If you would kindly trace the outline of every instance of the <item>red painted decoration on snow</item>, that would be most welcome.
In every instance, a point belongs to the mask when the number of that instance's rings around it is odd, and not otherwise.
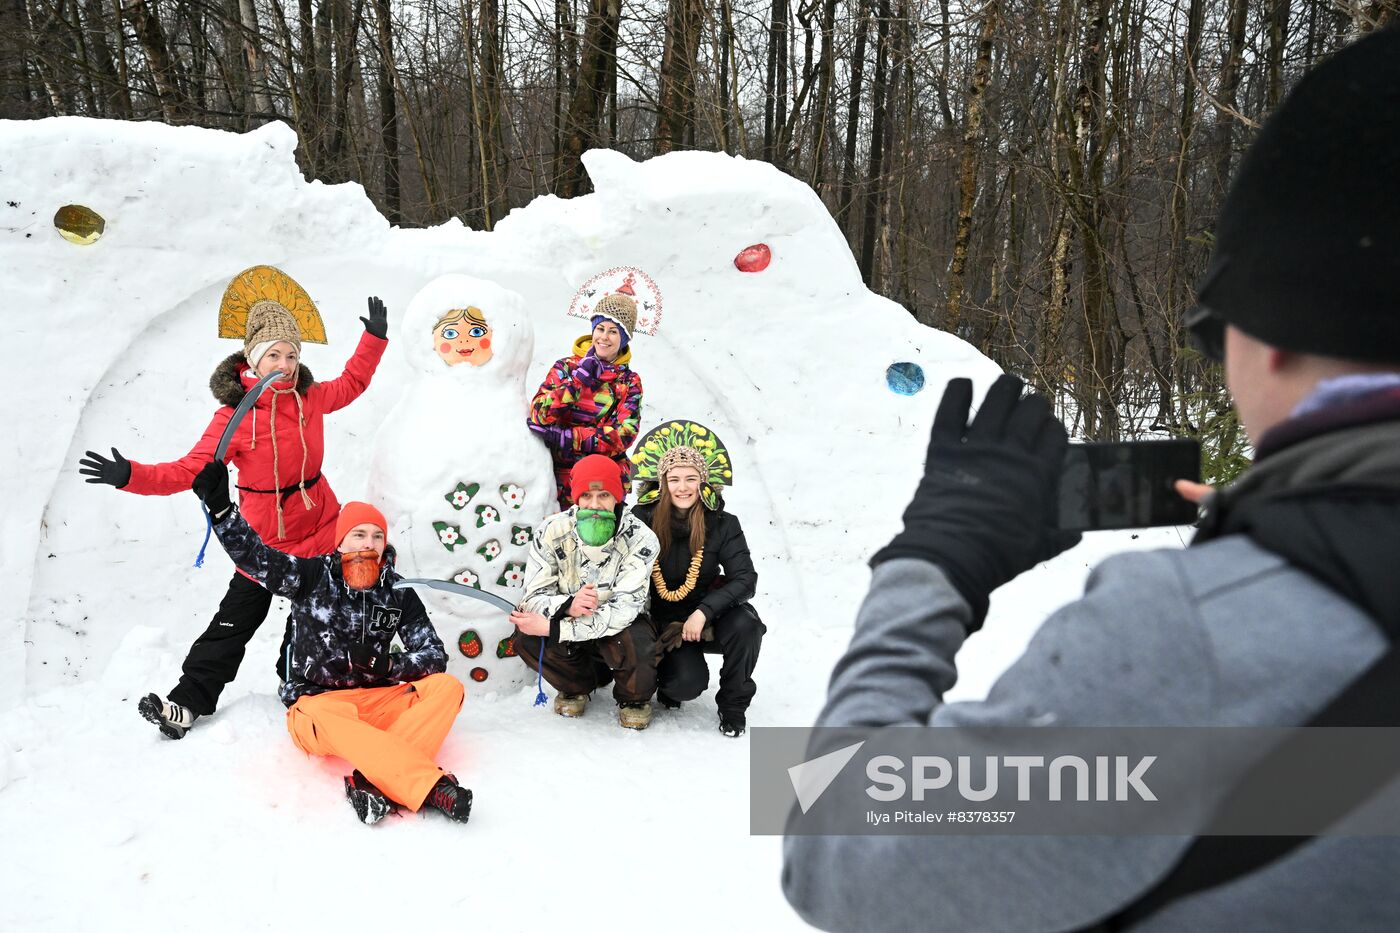
[[[770,248],[766,244],[760,243],[748,247],[739,252],[734,259],[734,264],[740,272],[755,273],[763,271],[769,266],[772,257]]]
[[[462,632],[459,638],[458,645],[462,653],[468,658],[477,658],[482,652],[484,647],[479,636],[474,630],[469,629]]]
[[[470,672],[470,676],[472,680],[479,683],[487,680],[489,676],[489,672],[485,669],[481,667],[475,667]]]
[[[497,646],[496,653],[498,658],[514,657],[517,656],[515,647],[512,635],[501,639]]]

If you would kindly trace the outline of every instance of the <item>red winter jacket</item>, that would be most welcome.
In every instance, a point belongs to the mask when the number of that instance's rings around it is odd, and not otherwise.
[[[324,383],[315,382],[305,364],[300,367],[295,393],[288,383],[273,383],[239,424],[228,447],[228,459],[237,469],[240,513],[264,541],[279,550],[300,557],[313,557],[335,551],[334,528],[341,507],[328,482],[321,475],[324,446],[323,415],[346,407],[367,389],[388,342],[365,332],[340,377]],[[257,381],[249,372],[243,353],[234,354],[223,361],[210,378],[210,390],[223,405],[214,415],[202,437],[186,456],[167,463],[147,464],[131,461],[131,478],[124,490],[143,495],[167,495],[188,490],[197,472],[212,459],[217,443],[240,398]],[[296,395],[300,397],[300,425]],[[282,530],[279,534],[279,503]],[[271,433],[275,421],[276,437]]]

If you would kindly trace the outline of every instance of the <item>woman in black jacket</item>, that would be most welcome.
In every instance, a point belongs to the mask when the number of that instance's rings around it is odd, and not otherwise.
[[[757,689],[752,676],[766,628],[748,601],[755,594],[757,577],[738,518],[727,512],[718,493],[701,496],[709,474],[705,456],[691,446],[675,446],[662,455],[656,473],[660,485],[655,502],[632,510],[658,537],[661,551],[651,573],[650,612],[663,656],[658,668],[658,697],[665,707],[675,709],[684,701],[695,699],[708,687],[709,669],[704,653],[721,653],[723,657],[716,700],[722,734],[734,738],[746,730],[746,711]]]

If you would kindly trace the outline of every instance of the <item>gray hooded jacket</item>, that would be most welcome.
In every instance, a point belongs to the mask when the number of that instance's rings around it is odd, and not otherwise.
[[[1383,420],[1317,435],[1264,458],[1215,502],[1222,510],[1265,495],[1331,488],[1380,490],[1391,506],[1364,505],[1353,513],[1365,527],[1340,536],[1322,524],[1280,537],[1268,550],[1247,535],[1202,536],[1187,549],[1116,555],[1094,569],[1083,598],[1054,613],[982,702],[943,703],[958,674],[954,659],[966,636],[970,609],[937,566],[914,559],[889,560],[876,569],[847,653],[836,666],[818,726],[965,725],[1162,726],[1290,726],[1304,723],[1384,652],[1389,644],[1374,615],[1303,569],[1310,548],[1343,565],[1364,603],[1388,614],[1397,605],[1393,543],[1400,546],[1400,420]],[[1073,930],[1092,925],[1135,900],[1166,875],[1191,840],[1185,837],[790,836],[784,843],[783,891],[804,919],[827,930]],[[1253,874],[1170,904],[1135,930],[1367,930],[1400,929],[1400,838],[1318,838]]]

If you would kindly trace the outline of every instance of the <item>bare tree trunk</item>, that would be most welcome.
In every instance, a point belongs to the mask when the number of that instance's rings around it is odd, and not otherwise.
[[[397,104],[395,86],[391,8],[390,0],[375,0],[379,59],[378,75],[381,137],[383,150],[383,175],[385,215],[392,225],[401,223],[400,161]]]
[[[577,89],[570,104],[566,125],[561,196],[570,197],[587,192],[587,178],[580,157],[586,149],[596,144],[606,96],[609,92],[609,76],[615,56],[620,13],[620,0],[590,0],[590,8],[585,29]]]
[[[765,88],[764,156],[765,160],[781,165],[783,154],[778,152],[778,138],[786,121],[787,69],[788,45],[788,13],[787,0],[771,0],[771,14],[768,38],[768,66]]]
[[[266,64],[262,53],[259,27],[254,0],[239,0],[239,8],[243,31],[243,48],[247,74],[250,78],[250,88],[254,113],[261,119],[269,119],[275,116],[269,96],[269,85]]]
[[[25,0],[0,0],[0,119],[25,119],[37,114],[32,104],[26,61],[26,38],[30,35]]]
[[[500,56],[501,48],[500,19],[496,0],[480,0],[480,14],[478,34],[479,48],[480,85],[482,90],[482,120],[479,126],[480,138],[485,151],[484,159],[490,173],[484,179],[483,201],[486,208],[485,229],[490,230],[506,212],[508,203],[508,192],[506,188],[506,160],[504,130],[504,107],[501,89],[501,71]]]
[[[720,47],[717,89],[719,99],[721,148],[728,154],[734,154],[734,145],[732,137],[732,99],[730,86],[731,73],[734,68],[734,35],[731,0],[721,0]]]
[[[667,26],[659,77],[658,107],[654,140],[654,152],[659,155],[669,152],[681,145],[694,130],[693,122],[696,68],[701,29],[706,13],[704,0],[669,0]]]
[[[157,16],[152,13],[144,0],[123,0],[123,16],[131,23],[149,64],[151,74],[158,96],[164,120],[170,123],[177,123],[181,121],[183,106],[182,96],[178,87],[175,63],[171,54],[164,30]]]
[[[827,153],[830,142],[832,91],[835,75],[835,17],[837,4],[836,0],[824,0],[821,22],[822,45],[819,66],[819,81],[813,119],[813,130],[815,137],[813,148],[813,164],[810,180],[811,185],[818,195],[824,197],[829,194],[826,170]]]
[[[879,0],[878,12],[876,69],[872,88],[873,108],[870,153],[865,191],[865,213],[859,264],[863,280],[868,288],[872,284],[874,272],[875,233],[879,206],[882,194],[884,168],[883,159],[887,117],[887,75],[889,51],[890,0]]]
[[[1233,135],[1232,131],[1238,106],[1237,99],[1248,14],[1248,0],[1231,0],[1228,28],[1228,43],[1221,69],[1220,88],[1216,102],[1217,117],[1215,145],[1216,153],[1214,187],[1214,201],[1219,204],[1228,183],[1232,158]]]
[[[1287,29],[1290,12],[1290,0],[1271,0],[1267,9],[1268,19],[1268,44],[1267,51],[1268,109],[1272,110],[1277,107],[1283,96],[1283,58],[1287,43]]]
[[[948,296],[943,329],[956,334],[961,321],[964,278],[973,222],[973,207],[976,196],[985,90],[990,80],[992,45],[1000,14],[1000,0],[987,0],[982,12],[978,52],[968,90],[966,116],[959,176],[959,205],[953,252],[949,273]]]
[[[863,75],[868,29],[869,0],[860,0],[855,20],[856,34],[855,48],[850,64],[850,81],[844,158],[835,218],[842,228],[848,240],[852,237],[854,219],[851,210],[856,174],[856,155],[860,121]]]
[[[120,119],[130,119],[132,115],[132,105],[128,89],[117,73],[112,50],[107,41],[107,26],[106,13],[100,0],[86,0],[86,33],[88,46],[91,51],[97,76],[101,82],[101,97],[105,114]]]

